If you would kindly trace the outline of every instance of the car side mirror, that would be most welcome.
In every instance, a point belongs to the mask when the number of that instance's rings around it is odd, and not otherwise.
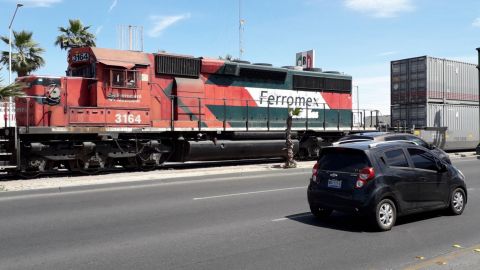
[[[440,162],[439,162],[437,166],[438,167],[437,171],[438,169],[438,172],[442,173],[447,171],[447,167],[444,163]]]
[[[428,149],[432,150],[436,148],[437,147],[433,144],[428,144]]]

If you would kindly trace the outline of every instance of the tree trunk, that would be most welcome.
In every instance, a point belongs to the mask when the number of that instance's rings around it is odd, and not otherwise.
[[[292,126],[293,116],[291,112],[289,112],[289,113],[286,124],[287,124],[286,133],[286,158],[284,166],[284,168],[296,168],[297,165],[295,160],[294,159],[294,145],[293,141],[291,137],[291,132]]]

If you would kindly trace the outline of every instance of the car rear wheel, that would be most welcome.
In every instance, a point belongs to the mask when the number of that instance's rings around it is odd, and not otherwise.
[[[450,205],[449,209],[451,214],[456,215],[460,215],[463,213],[465,206],[465,201],[466,203],[465,196],[465,192],[460,188],[456,188],[452,193],[450,197]]]
[[[310,205],[310,209],[312,214],[317,218],[319,219],[323,219],[329,216],[330,216],[333,211],[332,209],[322,208],[319,207],[314,205]]]
[[[388,199],[382,199],[377,205],[375,210],[375,214],[374,223],[376,226],[376,228],[382,231],[386,231],[391,230],[391,228],[395,225],[397,213],[395,205],[392,200]]]

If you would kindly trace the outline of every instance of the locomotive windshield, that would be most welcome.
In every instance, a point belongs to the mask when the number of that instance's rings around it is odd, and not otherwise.
[[[70,66],[69,70],[67,72],[67,76],[81,77],[88,78],[95,78],[95,64],[86,63],[86,64],[75,66]]]

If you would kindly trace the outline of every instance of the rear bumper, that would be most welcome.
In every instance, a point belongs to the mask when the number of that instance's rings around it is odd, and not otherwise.
[[[366,214],[372,211],[371,200],[365,197],[365,194],[346,194],[337,192],[330,190],[321,189],[317,189],[311,185],[309,185],[307,192],[308,201],[310,205],[315,205],[316,207],[325,208],[331,209],[343,212]]]

